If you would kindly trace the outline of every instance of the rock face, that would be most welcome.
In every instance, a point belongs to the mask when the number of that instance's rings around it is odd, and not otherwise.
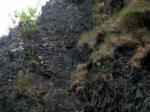
[[[92,29],[94,25],[93,14],[102,15],[98,19],[106,21],[115,13],[123,9],[126,5],[127,0],[94,0],[100,4],[94,4],[96,7],[90,6],[94,1],[86,0],[55,0],[55,2],[48,2],[42,9],[42,14],[39,18],[39,30],[34,32],[27,37],[18,37],[15,35],[18,27],[14,29],[11,29],[9,36],[5,37],[0,40],[0,112],[149,112],[150,110],[150,57],[150,48],[148,38],[145,47],[140,40],[132,35],[126,37],[122,36],[120,27],[116,27],[115,21],[113,18],[112,25],[110,24],[105,28],[94,30],[96,36],[95,40],[91,41],[95,45],[91,48],[90,43],[85,43],[77,49],[77,42],[80,37],[81,33]],[[142,68],[134,68],[131,60],[138,61],[138,65]],[[25,77],[24,82],[18,82],[18,76]],[[93,58],[91,54],[98,50],[100,50],[97,55]],[[100,47],[104,47],[103,51],[105,55],[101,55],[101,51]],[[146,21],[149,25],[150,18]],[[31,76],[29,81],[26,76]],[[97,60],[93,59],[99,57]],[[148,26],[145,27],[149,30]],[[90,11],[96,11],[94,13]]]
[[[86,80],[83,87],[82,85],[77,83],[78,84],[74,85],[73,90],[80,100],[84,106],[83,112],[87,112],[121,112],[119,111],[125,112],[129,111],[140,112],[147,112],[150,110],[149,108],[150,104],[149,95],[149,73],[150,73],[145,64],[144,65],[145,70],[143,69],[137,69],[133,70],[131,66],[126,64],[128,61],[133,54],[134,49],[133,48],[129,48],[125,46],[121,46],[115,50],[115,61],[109,60],[109,64],[107,60],[101,60],[102,66],[104,66],[104,68],[95,64],[92,65],[94,66],[87,66],[87,68],[89,72],[87,75]],[[100,78],[100,75],[98,78],[98,76],[103,70],[107,72],[102,73],[101,75],[109,73],[108,76]],[[143,59],[143,63],[145,63],[145,61],[144,60],[148,61],[147,57]],[[109,69],[113,69],[113,72],[109,71]],[[82,88],[84,89],[79,89]]]
[[[138,40],[138,36],[143,39],[143,37],[139,35],[133,35],[133,33],[128,35],[129,32],[121,33],[125,30],[120,28],[121,21],[119,21],[120,17],[115,15],[114,12],[119,12],[123,13],[126,11],[126,7],[130,14],[130,10],[135,10],[137,7],[137,3],[141,9],[142,12],[144,7],[140,6],[141,2],[133,0],[130,1],[128,5],[125,0],[98,0],[92,8],[93,12],[98,19],[104,18],[106,18],[102,24],[98,25],[92,30],[88,32],[84,35],[82,37],[79,41],[80,49],[80,58],[82,63],[78,64],[77,69],[72,76],[72,86],[71,90],[78,98],[83,106],[82,110],[81,112],[150,112],[150,90],[150,57],[150,42],[146,43],[142,43],[141,40]],[[134,21],[136,19],[131,19],[128,14],[126,19]],[[103,23],[107,22],[107,19],[111,21],[109,24],[106,25]],[[149,34],[149,27],[144,24],[145,29],[148,29]],[[145,19],[140,18],[140,22],[142,21],[145,23]],[[134,23],[134,27],[140,27],[140,25],[135,25]],[[128,22],[130,21],[126,22],[122,21],[126,24],[131,24]],[[134,60],[135,64],[132,64],[132,60]],[[150,16],[141,16],[144,18]],[[90,48],[88,47],[92,44],[93,46]],[[132,30],[137,31],[133,27]],[[150,12],[149,11],[143,12],[145,13]],[[150,19],[146,19],[149,22],[150,20]],[[97,18],[93,20],[95,22]],[[146,38],[150,38],[147,35]],[[131,3],[133,6],[130,7]],[[80,42],[83,43],[85,44],[80,44]],[[89,39],[91,41],[86,41]],[[142,31],[142,28],[139,30]],[[141,14],[137,14],[138,16]],[[90,52],[92,49],[92,53]],[[104,29],[103,24],[105,27]]]
[[[2,39],[0,43],[0,112],[74,112],[80,109],[78,101],[73,95],[69,96],[68,91],[70,81],[70,74],[75,68],[78,62],[78,51],[76,47],[76,43],[79,36],[83,31],[89,30],[92,26],[90,16],[90,12],[88,8],[89,2],[85,1],[81,4],[77,4],[73,2],[65,0],[58,0],[52,5],[49,1],[42,9],[42,14],[40,18],[39,17],[39,22],[40,30],[31,35],[30,41],[31,41],[34,48],[34,57],[37,58],[40,65],[36,71],[34,71],[34,87],[36,92],[36,96],[39,101],[35,101],[27,97],[19,95],[16,91],[14,91],[12,86],[15,82],[15,78],[19,71],[24,71],[26,68],[26,62],[29,58],[33,56],[31,49],[31,47],[28,42],[27,39],[18,37],[15,36],[15,29],[10,32],[9,36]]]

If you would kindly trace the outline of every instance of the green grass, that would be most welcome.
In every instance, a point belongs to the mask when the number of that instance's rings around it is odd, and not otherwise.
[[[90,31],[82,34],[80,39],[78,41],[78,47],[82,46],[84,43],[88,43],[91,48],[93,48],[95,45],[97,36],[98,36],[99,31],[103,30],[108,27],[111,22],[111,20],[108,20],[103,23],[99,25],[98,25],[95,27]]]

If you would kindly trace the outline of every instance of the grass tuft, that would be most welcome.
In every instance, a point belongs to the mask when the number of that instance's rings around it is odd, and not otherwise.
[[[147,27],[145,28],[150,27],[146,25],[149,24],[150,24],[150,11],[148,10],[140,10],[132,8],[133,9],[130,9],[126,10],[121,12],[123,13],[120,13],[120,26],[122,30],[126,31],[135,32],[139,29],[143,28]]]
[[[16,78],[16,83],[15,88],[17,91],[19,95],[29,97],[27,98],[35,99],[36,97],[35,96],[35,92],[33,84],[33,75],[28,72],[24,73],[26,74],[19,73]]]
[[[27,64],[28,68],[28,69],[32,70],[36,70],[39,65],[39,63],[36,58],[33,57],[29,59]]]
[[[82,34],[80,39],[78,41],[78,47],[82,46],[83,44],[84,46],[84,43],[90,44],[88,45],[92,48],[94,48],[94,47],[96,43],[96,39],[100,31],[101,31],[108,27],[111,22],[111,20],[107,20],[109,21],[106,21],[103,23],[99,25],[98,25],[90,31]]]

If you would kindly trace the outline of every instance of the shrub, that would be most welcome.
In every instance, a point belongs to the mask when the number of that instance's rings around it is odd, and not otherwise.
[[[29,36],[31,32],[32,33],[33,31],[37,31],[39,28],[37,22],[38,22],[38,18],[41,13],[41,12],[38,11],[39,5],[36,6],[38,7],[28,7],[26,11],[24,10],[23,10],[20,12],[16,10],[14,12],[14,17],[10,15],[11,18],[14,25],[18,24],[17,23],[17,21],[19,21],[21,28],[20,27],[18,33],[17,31],[17,36],[22,36],[24,34],[25,36]]]

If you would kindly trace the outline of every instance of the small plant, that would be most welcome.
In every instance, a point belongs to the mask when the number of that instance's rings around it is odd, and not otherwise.
[[[27,71],[25,72],[27,73],[22,74],[24,73],[19,73],[16,78],[16,84],[15,88],[17,91],[19,95],[25,96],[31,98],[31,99],[35,99],[35,94],[33,84],[33,75]]]
[[[21,27],[22,28],[19,28],[16,35],[19,36],[20,36],[24,35],[28,37],[30,34],[31,33],[38,30],[39,28],[37,22],[38,24],[38,17],[40,16],[41,12],[38,11],[39,5],[38,3],[37,6],[33,8],[34,7],[28,7],[26,11],[24,10],[20,11],[22,12],[15,10],[14,13],[14,17],[10,15],[11,18],[14,25],[16,25],[18,21],[20,23]]]
[[[39,63],[37,59],[33,57],[29,59],[27,63],[27,65],[28,69],[32,70],[36,70],[39,65]]]

